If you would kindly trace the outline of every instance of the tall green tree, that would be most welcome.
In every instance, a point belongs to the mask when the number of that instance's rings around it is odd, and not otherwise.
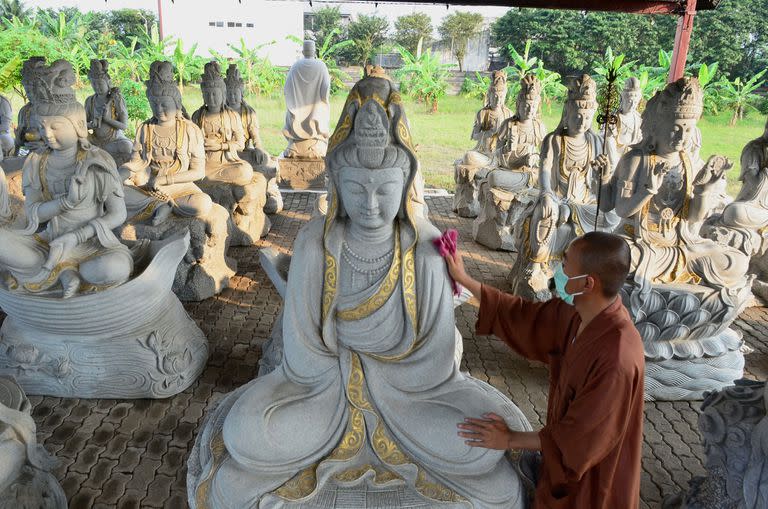
[[[394,25],[395,33],[393,38],[394,42],[402,46],[412,54],[416,54],[419,40],[424,48],[428,48],[432,40],[433,28],[430,16],[424,13],[413,13],[397,17]]]
[[[23,21],[30,17],[32,14],[32,9],[27,7],[22,0],[0,0],[0,19],[5,19],[9,20],[16,18]]]
[[[349,55],[349,60],[359,65],[364,65],[371,60],[375,53],[387,40],[387,35],[389,28],[389,23],[387,18],[374,15],[360,15],[348,26],[348,39],[354,41],[355,44],[344,49],[345,55]]]
[[[151,32],[152,28],[157,25],[157,19],[154,13],[143,9],[117,9],[106,14],[106,23],[109,30],[114,34],[114,38],[126,46],[130,46],[133,37],[137,36],[144,31]]]
[[[445,39],[451,41],[452,51],[458,60],[459,70],[463,72],[463,64],[466,51],[467,43],[473,36],[481,31],[483,23],[483,16],[479,13],[474,13],[458,11],[445,17],[438,29],[441,36]]]
[[[313,27],[312,31],[318,46],[320,46],[331,35],[330,45],[334,45],[345,39],[346,27],[343,25],[341,12],[339,7],[323,7],[314,11]]]

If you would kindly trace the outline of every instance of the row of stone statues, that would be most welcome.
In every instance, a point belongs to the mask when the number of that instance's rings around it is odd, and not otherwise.
[[[598,107],[596,82],[586,75],[567,80],[568,94],[559,126],[545,137],[537,115],[541,87],[534,76],[522,79],[514,116],[502,105],[506,92],[506,75],[495,72],[484,108],[478,113],[472,135],[478,146],[456,162],[455,212],[475,219],[473,231],[476,240],[490,247],[519,251],[509,278],[515,293],[542,300],[549,297],[549,280],[566,247],[577,236],[596,229],[621,233],[632,248],[633,268],[622,295],[644,338],[648,361],[647,396],[662,399],[700,398],[705,390],[717,389],[741,377],[743,364],[741,335],[727,328],[751,299],[750,259],[764,257],[768,243],[768,173],[768,133],[745,147],[742,157],[742,189],[733,204],[725,197],[725,172],[732,164],[724,157],[712,155],[706,163],[699,158],[701,135],[696,124],[702,113],[703,95],[699,82],[688,77],[672,83],[649,100],[641,116],[636,110],[642,96],[636,79],[626,80],[615,122],[607,125],[605,142],[591,127]]]

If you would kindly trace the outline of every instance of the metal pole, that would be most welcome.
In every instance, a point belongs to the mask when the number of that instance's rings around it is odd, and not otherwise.
[[[163,26],[162,7],[162,0],[157,0],[158,22],[158,31],[159,39],[162,41],[164,38]]]
[[[684,76],[687,57],[696,9],[697,0],[687,0],[685,10],[678,22],[669,77],[669,82],[674,82]]]

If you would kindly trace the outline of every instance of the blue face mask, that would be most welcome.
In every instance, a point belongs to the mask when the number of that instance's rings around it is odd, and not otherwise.
[[[553,278],[555,285],[555,290],[557,294],[562,300],[571,305],[574,303],[574,297],[583,293],[584,292],[579,292],[572,294],[568,293],[566,289],[567,283],[572,279],[578,279],[587,277],[589,275],[582,275],[571,277],[569,278],[563,271],[562,265],[558,265],[554,272]]]

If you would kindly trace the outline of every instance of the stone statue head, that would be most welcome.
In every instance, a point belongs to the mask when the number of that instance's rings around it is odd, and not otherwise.
[[[173,77],[173,68],[169,62],[161,61],[156,61],[151,64],[149,79],[146,83],[146,94],[151,106],[154,118],[162,122],[172,118],[175,118],[182,115],[182,99]]]
[[[45,58],[40,56],[35,56],[28,59],[22,64],[21,75],[21,83],[24,89],[26,95],[29,102],[34,102],[36,94],[36,74],[40,68],[45,66]]]
[[[303,41],[302,53],[305,58],[316,58],[317,53],[316,52],[316,44],[314,40],[310,39],[307,39]]]
[[[685,77],[667,85],[663,90],[658,92],[649,100],[643,113],[641,129],[643,136],[642,144],[648,151],[661,154],[682,151],[691,145],[691,141],[696,129],[696,124],[703,111],[703,92],[697,79],[690,77]]]
[[[204,71],[201,80],[201,88],[204,102],[207,108],[217,111],[223,107],[226,97],[226,84],[221,74],[218,62],[212,61],[205,64]]]
[[[103,95],[107,93],[111,87],[111,82],[108,70],[108,60],[91,59],[88,75],[91,85],[95,93],[99,95]]]
[[[630,77],[625,82],[620,98],[620,109],[623,113],[627,113],[636,110],[639,106],[642,99],[642,89],[639,80],[635,77]]]
[[[541,88],[541,82],[533,74],[529,74],[521,79],[520,84],[521,87],[516,100],[516,111],[515,115],[517,120],[525,120],[533,118],[540,118]]]
[[[506,101],[507,91],[507,75],[505,71],[494,71],[491,77],[491,81],[487,94],[486,92],[485,108],[492,109],[503,107]]]
[[[398,217],[413,219],[413,182],[418,166],[411,140],[410,132],[400,96],[389,79],[374,74],[364,78],[356,84],[350,92],[337,127],[330,140],[326,163],[330,184],[328,221],[332,221],[339,217],[349,217],[351,221],[365,228],[375,228]]]
[[[226,86],[227,98],[226,103],[231,108],[239,109],[243,99],[243,94],[244,84],[237,64],[229,64],[226,74],[225,80]]]
[[[560,123],[556,131],[570,135],[581,134],[591,129],[593,120],[597,107],[597,87],[595,82],[587,73],[580,76],[571,76],[566,78],[565,82],[567,89],[567,97]]]
[[[55,150],[63,150],[79,144],[84,149],[89,148],[86,114],[85,108],[76,99],[72,86],[75,82],[75,74],[72,66],[68,61],[61,59],[54,62],[49,66],[37,67],[35,74],[35,81],[36,97],[33,106],[34,111],[42,138],[48,147]]]

